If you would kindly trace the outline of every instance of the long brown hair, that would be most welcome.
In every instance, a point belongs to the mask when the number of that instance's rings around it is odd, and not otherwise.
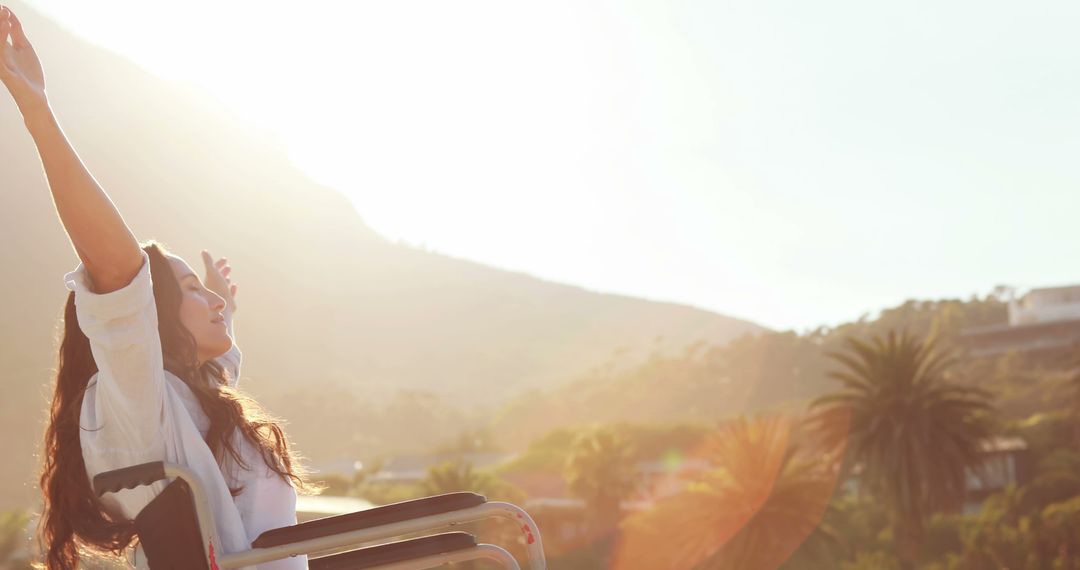
[[[45,554],[44,564],[36,567],[51,570],[75,570],[79,568],[80,555],[119,558],[135,539],[134,524],[105,510],[91,488],[80,444],[80,416],[83,396],[90,379],[98,370],[91,352],[89,340],[82,331],[76,318],[75,295],[73,290],[68,296],[63,319],[63,334],[58,354],[54,393],[45,437],[40,485],[44,498],[38,533],[39,546]],[[198,366],[195,337],[181,324],[179,315],[182,293],[162,244],[151,239],[141,248],[148,253],[165,369],[179,377],[190,388],[210,420],[206,442],[220,463],[228,453],[242,469],[249,469],[230,438],[236,428],[259,450],[267,467],[304,493],[318,492],[321,488],[306,479],[308,472],[289,448],[287,438],[275,419],[260,408],[255,401],[227,385],[228,372],[212,359]],[[230,488],[234,497],[243,489]]]

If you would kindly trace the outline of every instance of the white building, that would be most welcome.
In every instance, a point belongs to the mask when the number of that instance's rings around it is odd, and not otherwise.
[[[1015,352],[1044,359],[1048,362],[1055,361],[1080,347],[1080,285],[1032,289],[1019,298],[1011,297],[1007,303],[1008,323],[968,328],[961,332],[959,340],[969,348],[971,356],[978,357],[994,356],[1010,352]]]
[[[1080,319],[1080,285],[1033,289],[1018,299],[1011,300],[1008,307],[1009,325],[1014,326],[1028,325]]]

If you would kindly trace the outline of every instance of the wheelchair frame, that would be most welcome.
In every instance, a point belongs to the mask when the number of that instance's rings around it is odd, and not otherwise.
[[[357,549],[310,559],[309,566],[312,570],[342,570],[360,568],[376,568],[382,570],[420,570],[448,563],[476,559],[491,559],[506,568],[519,570],[520,566],[511,554],[499,546],[477,543],[473,534],[453,532],[370,546],[363,545],[398,536],[495,517],[507,518],[513,522],[525,543],[529,570],[547,570],[539,529],[528,513],[511,503],[487,501],[482,495],[468,492],[432,496],[319,519],[267,531],[253,541],[249,550],[225,553],[212,551],[212,546],[220,543],[209,500],[197,475],[186,467],[163,461],[156,461],[97,474],[93,480],[93,489],[98,495],[150,484],[163,479],[183,480],[190,492],[204,556],[209,569],[233,569],[296,555],[310,555],[351,546]]]

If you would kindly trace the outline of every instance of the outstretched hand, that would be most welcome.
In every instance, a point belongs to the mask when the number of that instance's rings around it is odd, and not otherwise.
[[[206,276],[203,283],[206,287],[226,300],[226,310],[235,313],[236,309],[235,297],[238,285],[232,284],[228,276],[232,269],[227,262],[227,257],[214,261],[208,250],[202,250],[202,257],[206,270]]]
[[[20,21],[8,7],[0,5],[0,78],[20,108],[29,103],[45,100],[45,81],[42,67],[36,52],[25,35]]]

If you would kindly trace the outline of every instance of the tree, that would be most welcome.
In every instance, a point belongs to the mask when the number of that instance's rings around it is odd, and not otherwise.
[[[820,525],[835,484],[835,466],[823,461],[800,457],[790,440],[791,422],[781,417],[763,417],[750,420],[740,417],[724,424],[709,437],[704,447],[704,456],[712,467],[675,496],[660,500],[652,509],[635,514],[625,521],[613,568],[621,570],[644,569],[775,569],[808,540],[816,541],[818,547],[828,546],[834,539],[830,530]],[[823,548],[808,548],[808,559],[823,554]]]
[[[1063,570],[1080,568],[1080,500],[1080,496],[1049,505],[1034,513],[1016,518],[1011,511],[1017,510],[1016,489],[1010,489],[987,502],[980,514],[968,523],[963,532],[963,549],[960,554],[951,556],[949,568],[959,570],[979,570],[985,568],[1013,568],[1027,570],[1050,568]]]
[[[471,463],[459,461],[445,461],[428,469],[427,476],[422,485],[423,492],[429,495],[436,495],[457,492],[472,492],[483,493],[493,485],[494,477],[486,473],[474,471]]]
[[[463,430],[455,437],[442,443],[435,447],[434,452],[440,454],[457,454],[499,451],[499,447],[494,443],[493,434],[489,428],[483,427],[479,428],[471,428]]]
[[[1074,343],[1069,362],[1072,372],[1069,382],[1071,389],[1071,399],[1069,410],[1073,426],[1073,444],[1076,449],[1080,449],[1080,343]]]
[[[828,356],[843,366],[828,375],[843,384],[842,390],[816,399],[810,406],[815,415],[812,425],[828,448],[846,448],[864,467],[859,479],[888,506],[894,518],[893,529],[900,560],[907,569],[915,564],[927,516],[936,510],[956,506],[965,494],[965,469],[980,469],[980,449],[992,432],[990,394],[983,389],[959,386],[949,380],[948,371],[955,358],[937,348],[934,340],[919,341],[912,335],[890,331],[885,338],[877,335],[867,342],[849,336],[846,352],[829,352]]]
[[[475,471],[471,463],[460,460],[454,461],[445,461],[429,468],[426,479],[421,483],[421,490],[424,495],[434,495],[458,492],[473,492],[484,495],[490,500],[496,500],[514,503],[522,503],[526,497],[523,491],[494,474],[481,471]]]
[[[635,465],[633,447],[629,440],[620,436],[611,428],[595,428],[578,434],[572,444],[564,468],[564,476],[571,492],[585,502],[589,512],[601,529],[613,528],[618,520],[621,501],[635,493],[639,477]]]

